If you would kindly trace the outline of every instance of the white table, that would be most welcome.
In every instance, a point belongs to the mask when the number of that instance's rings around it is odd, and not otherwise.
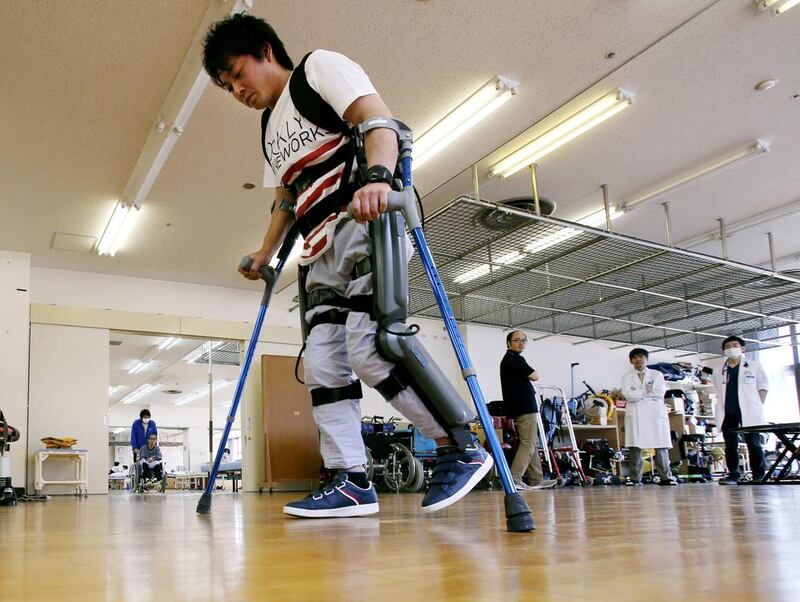
[[[88,450],[84,449],[38,449],[34,454],[35,465],[34,482],[35,493],[40,495],[46,485],[75,485],[76,495],[88,495]],[[43,477],[43,464],[49,458],[66,458],[73,462],[75,470],[73,480],[48,480]]]

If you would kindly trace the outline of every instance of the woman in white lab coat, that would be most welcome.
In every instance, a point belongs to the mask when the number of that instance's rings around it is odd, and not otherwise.
[[[678,485],[670,470],[668,452],[672,445],[668,416],[664,401],[666,389],[664,378],[661,372],[647,368],[648,351],[641,348],[633,348],[629,354],[629,360],[633,368],[623,376],[621,387],[621,392],[627,402],[625,416],[625,446],[629,449],[628,463],[630,471],[630,485],[641,485],[642,469],[641,448],[651,448],[655,450],[655,464],[660,477],[660,483],[664,485]]]
[[[725,442],[726,463],[728,467],[728,476],[720,481],[720,485],[736,485],[740,477],[739,468],[739,435],[735,430],[741,427],[761,425],[765,422],[763,408],[769,385],[766,373],[760,363],[744,356],[745,341],[734,335],[723,340],[723,351],[727,360],[713,372],[713,381],[717,394],[715,413],[716,425],[720,426]],[[749,433],[744,435],[748,450],[753,479],[762,479],[766,470],[764,454],[759,433]]]

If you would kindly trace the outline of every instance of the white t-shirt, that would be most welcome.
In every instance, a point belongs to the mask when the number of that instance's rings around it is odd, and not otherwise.
[[[292,101],[287,83],[271,114],[264,137],[268,160],[265,170],[264,187],[290,186],[306,166],[316,165],[326,160],[349,141],[345,135],[325,131],[301,116]],[[358,98],[377,92],[362,68],[344,55],[326,50],[315,50],[305,62],[306,76],[310,86],[330,105],[341,118],[348,107]],[[317,179],[299,195],[295,209],[296,216],[300,217],[329,195],[336,192],[342,184],[345,166],[343,161]],[[330,247],[337,224],[347,216],[345,212],[332,214],[306,236],[299,263],[307,266]]]

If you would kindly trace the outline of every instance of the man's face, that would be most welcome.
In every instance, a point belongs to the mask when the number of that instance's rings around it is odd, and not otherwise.
[[[282,68],[275,62],[271,52],[267,51],[267,56],[261,60],[249,55],[244,55],[232,57],[229,70],[220,73],[220,79],[223,83],[223,88],[232,93],[234,98],[249,108],[261,110],[274,105],[282,90],[278,90],[281,81],[277,76]]]
[[[507,343],[507,348],[515,352],[520,353],[524,350],[527,343],[527,338],[525,334],[516,330],[512,335],[511,339]]]
[[[636,355],[630,359],[630,362],[636,370],[641,372],[646,368],[647,358],[642,355]]]
[[[148,446],[149,448],[153,448],[155,446],[156,442],[156,437],[153,435],[151,435],[148,439]]]
[[[724,351],[730,349],[738,349],[742,351],[743,351],[743,349],[738,341],[731,341],[726,343],[724,347]]]

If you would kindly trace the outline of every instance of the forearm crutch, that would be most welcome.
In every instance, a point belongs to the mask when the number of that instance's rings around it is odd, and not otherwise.
[[[233,400],[230,407],[222,437],[216,453],[212,469],[205,490],[198,503],[196,512],[202,514],[210,514],[211,506],[211,497],[221,461],[238,408],[244,387],[271,296],[273,288],[291,252],[298,232],[293,227],[287,235],[278,254],[278,262],[274,269],[266,265],[259,268],[259,274],[265,282],[265,288],[244,361],[241,367]],[[253,260],[249,256],[245,256],[240,263],[240,267],[245,270],[249,270]]]
[[[402,212],[413,239],[429,281],[464,378],[466,382],[485,433],[506,495],[504,500],[507,529],[512,532],[522,532],[531,531],[535,528],[532,513],[524,498],[517,492],[511,473],[498,439],[473,367],[426,240],[415,204],[415,199],[412,181],[412,149],[411,132],[407,128],[398,132],[403,191],[389,193],[389,210],[396,210]]]

